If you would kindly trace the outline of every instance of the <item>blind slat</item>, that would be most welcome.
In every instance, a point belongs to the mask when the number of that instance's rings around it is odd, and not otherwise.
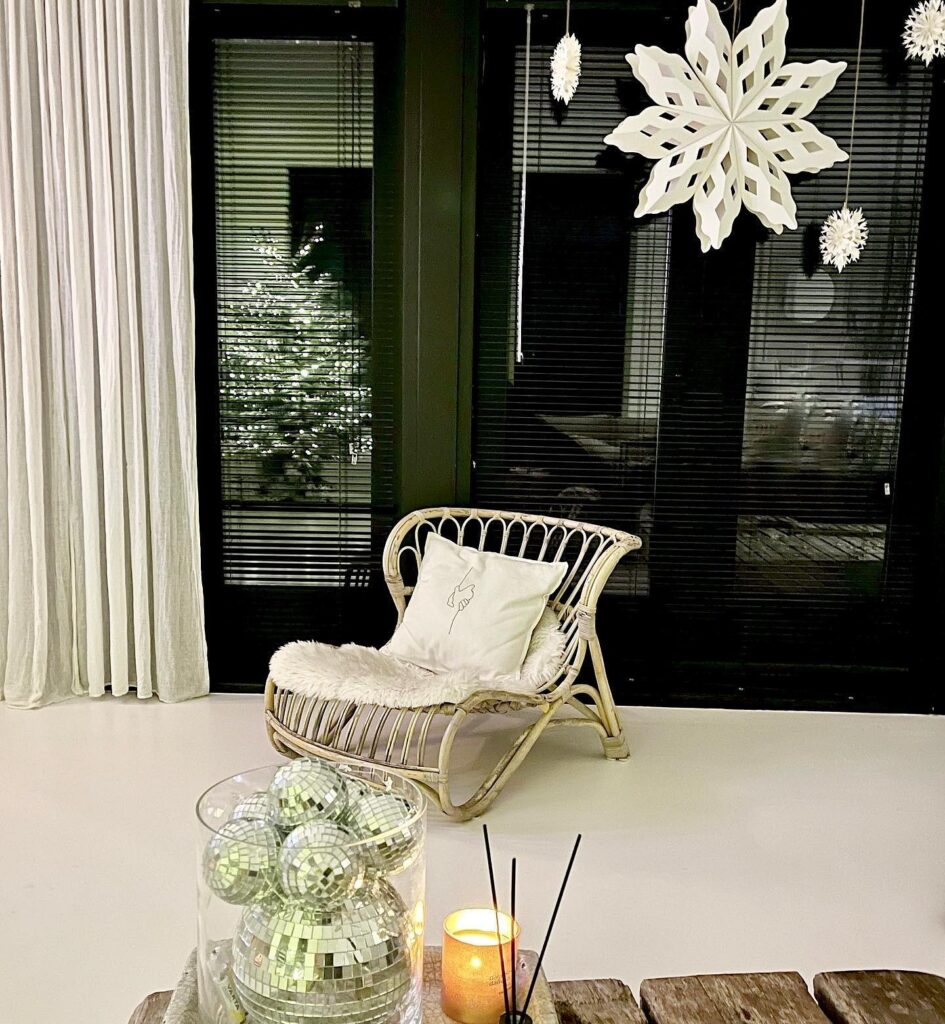
[[[504,21],[494,44],[513,61],[514,101],[505,134],[490,124],[480,137],[479,267],[475,501],[585,519],[631,530],[644,538],[644,549],[617,569],[610,586],[618,657],[627,650],[623,632],[634,623],[648,624],[624,664],[681,659],[877,664],[904,664],[912,588],[910,527],[892,521],[928,115],[930,80],[918,74],[889,85],[878,50],[863,54],[850,205],[863,206],[871,236],[860,262],[838,277],[809,257],[823,218],[842,203],[846,164],[792,182],[800,230],[779,236],[744,227],[701,264],[679,258],[685,217],[634,218],[633,210],[652,163],[607,150],[602,138],[647,100],[626,101],[631,77],[622,48],[584,44],[580,87],[566,110],[551,103],[543,74],[552,46],[533,46],[524,255],[523,362],[515,363],[517,233],[524,134],[524,48],[502,51]],[[852,70],[818,106],[811,119],[844,148],[849,141]],[[700,296],[700,274],[722,260],[733,268],[719,295]],[[789,60],[855,59],[855,52],[795,49]],[[485,46],[488,73],[492,38],[487,27]]]
[[[371,361],[373,341],[373,43],[359,41],[227,39],[215,43],[214,108],[221,447],[222,451],[224,577],[227,584],[249,586],[342,586],[352,566],[369,564],[380,509],[388,514],[392,487],[389,461],[373,459],[374,433],[392,430],[393,409],[389,382],[376,380]]]

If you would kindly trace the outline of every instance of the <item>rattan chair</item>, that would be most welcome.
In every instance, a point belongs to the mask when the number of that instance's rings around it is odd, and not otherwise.
[[[338,762],[377,764],[417,782],[450,818],[462,821],[475,817],[488,808],[546,728],[588,726],[598,734],[606,757],[620,760],[630,753],[613,701],[595,624],[597,601],[618,560],[641,545],[639,537],[618,530],[552,517],[479,509],[444,507],[418,510],[405,516],[393,529],[383,550],[384,576],[401,621],[417,577],[427,535],[433,530],[459,543],[523,558],[568,562],[569,568],[561,585],[548,602],[565,637],[565,651],[557,672],[534,693],[526,694],[484,688],[458,704],[400,708],[303,696],[268,679],[265,697],[265,718],[270,741],[279,752],[291,756],[315,755]],[[457,805],[450,797],[450,764],[454,742],[470,714],[532,710],[538,717],[524,728],[475,792]],[[578,676],[589,650],[593,677],[578,683]],[[437,718],[445,728],[431,728]]]

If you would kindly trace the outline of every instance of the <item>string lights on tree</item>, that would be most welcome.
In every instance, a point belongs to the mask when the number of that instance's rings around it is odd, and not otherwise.
[[[324,488],[326,464],[340,459],[354,463],[371,452],[371,432],[368,340],[362,335],[351,296],[331,274],[307,267],[305,262],[320,239],[317,234],[293,253],[285,242],[261,233],[252,244],[261,272],[221,309],[220,333],[236,342],[221,347],[221,420],[224,457],[229,460],[248,460],[260,470],[260,496],[266,498],[303,497]]]

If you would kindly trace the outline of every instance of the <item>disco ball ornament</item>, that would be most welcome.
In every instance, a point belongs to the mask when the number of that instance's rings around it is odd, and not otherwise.
[[[422,837],[422,826],[418,827],[416,809],[405,797],[388,792],[371,791],[349,809],[348,820],[349,826],[360,839],[371,840],[363,845],[369,874],[380,875],[396,874],[410,865],[418,853]]]
[[[342,1024],[380,1024],[394,1018],[411,992],[411,966],[404,903],[390,885],[381,880],[330,910],[318,910],[298,900],[268,899],[244,909],[233,943],[233,980],[239,999],[254,1024],[306,1024],[309,1020]]]
[[[345,782],[348,800],[348,806],[344,817],[348,818],[354,805],[369,794],[376,791],[363,779],[355,775],[345,771],[341,772]]]
[[[326,763],[301,758],[279,768],[274,777],[268,792],[271,823],[285,831],[289,831],[307,822],[317,820],[338,820],[343,816],[347,807],[347,793],[345,781],[335,769]]]
[[[229,820],[211,838],[205,847],[202,866],[205,880],[210,889],[221,899],[230,904],[246,904],[258,899],[272,890],[277,878],[281,837],[277,830],[267,823],[253,820]]]
[[[231,819],[256,820],[266,822],[270,816],[270,804],[268,795],[266,791],[260,791],[240,800],[235,807],[231,815]]]
[[[328,821],[315,821],[299,826],[287,836],[280,854],[280,870],[283,889],[289,897],[295,897],[316,908],[329,909],[336,907],[362,887],[365,873],[362,851],[355,843],[355,836],[339,824]]]

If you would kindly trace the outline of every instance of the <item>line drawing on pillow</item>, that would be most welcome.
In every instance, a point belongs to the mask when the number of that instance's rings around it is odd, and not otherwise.
[[[453,589],[447,599],[447,606],[456,609],[450,623],[448,634],[450,634],[457,617],[469,604],[475,595],[475,584],[471,583],[467,584],[466,581],[472,571],[470,568],[457,585]]]

